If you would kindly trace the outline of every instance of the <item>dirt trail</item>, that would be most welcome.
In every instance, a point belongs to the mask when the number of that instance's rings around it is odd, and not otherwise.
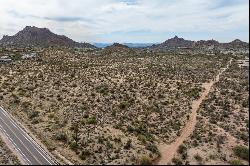
[[[178,149],[178,148],[193,132],[197,121],[196,116],[197,118],[197,112],[202,102],[208,95],[212,87],[215,83],[219,81],[221,74],[231,65],[232,59],[231,59],[228,64],[226,68],[222,68],[218,75],[216,76],[214,80],[211,80],[209,83],[205,83],[201,86],[206,89],[205,90],[202,94],[201,97],[197,100],[193,101],[192,106],[192,112],[189,120],[186,124],[184,128],[183,128],[180,136],[172,143],[168,145],[164,144],[162,144],[159,146],[159,150],[161,155],[161,158],[154,164],[159,165],[165,165],[169,163],[173,158]]]

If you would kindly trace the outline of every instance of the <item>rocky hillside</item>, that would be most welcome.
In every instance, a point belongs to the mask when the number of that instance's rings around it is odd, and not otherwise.
[[[150,48],[165,49],[182,48],[186,47],[186,48],[205,49],[209,48],[211,49],[215,48],[220,49],[248,49],[249,47],[249,43],[244,42],[238,39],[228,43],[221,43],[215,40],[206,40],[194,41],[186,40],[182,38],[176,36],[173,38],[169,39],[162,43],[157,45],[154,45]]]
[[[119,55],[123,54],[126,54],[131,51],[133,51],[127,46],[122,44],[116,43],[113,44],[113,45],[106,47],[103,51],[104,54],[121,54]]]
[[[220,47],[221,44],[217,41],[212,39],[213,40],[202,40],[195,42],[194,47],[197,48],[216,48]]]
[[[244,48],[242,49],[246,48],[249,48],[249,43],[244,42],[238,39],[237,39],[233,41],[232,42],[223,44],[224,47],[227,48]]]
[[[93,48],[96,47],[88,43],[79,43],[74,41],[66,36],[60,35],[55,34],[48,29],[46,28],[40,28],[28,26],[24,28],[24,29],[13,36],[3,36],[3,37],[0,41],[0,45],[9,46],[34,46],[47,47],[52,46],[71,47],[80,47]]]
[[[192,47],[194,43],[193,41],[186,40],[182,38],[179,38],[178,36],[174,36],[176,37],[169,39],[162,43],[158,45],[154,45],[151,47],[160,48],[171,48],[186,47]]]
[[[118,43],[114,43],[113,45],[106,47],[102,50],[102,54],[105,55],[116,57],[122,57],[126,56],[135,55],[135,50],[131,48],[128,47],[128,46]]]
[[[112,45],[107,47],[107,49],[128,49],[129,47],[125,45],[117,43],[115,43]]]

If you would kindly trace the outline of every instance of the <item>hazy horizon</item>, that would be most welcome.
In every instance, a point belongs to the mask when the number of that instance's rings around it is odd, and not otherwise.
[[[0,0],[0,12],[1,16],[0,25],[0,38],[4,35],[13,35],[27,26],[45,27],[50,29],[54,33],[67,36],[76,41],[94,43],[160,43],[176,35],[182,38],[195,41],[202,40],[209,40],[213,39],[223,43],[239,39],[249,43],[249,0],[243,0],[174,0],[170,1],[162,0],[105,0],[101,1],[93,0],[74,0],[70,1],[62,0],[53,0],[49,1],[35,0],[21,0],[23,1],[12,0],[6,1]]]

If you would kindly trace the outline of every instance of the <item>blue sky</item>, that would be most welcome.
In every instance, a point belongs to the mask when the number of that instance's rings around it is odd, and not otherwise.
[[[69,0],[0,0],[0,38],[4,35],[12,35],[27,26],[47,27],[52,31],[56,33],[65,35],[77,41],[94,42],[137,42],[142,43],[161,42],[176,35],[190,40],[215,39],[224,42],[228,42],[237,38],[249,42],[249,0]]]

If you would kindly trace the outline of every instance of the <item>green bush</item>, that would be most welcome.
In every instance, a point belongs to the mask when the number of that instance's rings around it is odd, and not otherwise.
[[[28,116],[29,118],[30,119],[34,119],[32,118],[38,117],[39,113],[38,111],[34,111],[30,112]]]
[[[142,138],[143,135],[144,138],[142,139],[146,139],[146,141],[153,142],[154,142],[155,139],[153,135],[149,133],[147,128],[147,124],[143,123],[142,124],[136,125],[135,128],[131,128],[131,132],[135,132],[139,135],[141,135],[140,137]]]
[[[122,110],[127,108],[128,107],[128,103],[126,102],[122,102],[119,104],[119,108],[122,109]]]
[[[234,154],[240,158],[245,160],[249,161],[249,149],[247,147],[241,146],[237,146],[233,148]]]
[[[147,142],[147,138],[143,135],[141,134],[139,135],[138,136],[138,140],[145,144]]]
[[[112,112],[112,116],[116,116],[116,110],[113,110]]]
[[[130,138],[125,145],[124,148],[124,149],[128,149],[127,150],[131,148],[132,146],[132,140]]]
[[[152,165],[151,159],[149,157],[145,156],[143,156],[140,160],[140,165]]]
[[[71,149],[75,151],[77,150],[78,146],[78,145],[76,141],[72,141],[72,143],[71,141],[69,145],[70,149]]]
[[[109,91],[108,85],[104,84],[104,85],[97,86],[96,89],[97,92],[102,94],[107,95]]]
[[[150,143],[150,145],[149,143],[146,147],[146,149],[156,154],[159,154],[159,151],[156,145]]]
[[[245,165],[239,160],[233,160],[229,162],[231,163],[229,164],[234,165]]]
[[[187,149],[184,145],[180,145],[178,149],[178,153],[182,154],[186,152],[187,150]]]
[[[183,165],[183,161],[182,163],[181,159],[177,158],[173,158],[172,161],[175,165]]]
[[[86,122],[88,124],[96,124],[97,122],[96,117],[91,117],[87,119]]]
[[[21,57],[23,56],[19,54],[13,54],[11,57],[11,58],[13,61],[17,61],[23,59]]]
[[[91,154],[88,150],[86,151],[82,151],[80,155],[79,154],[80,159],[85,160],[86,160],[87,157],[91,155]]]
[[[112,149],[113,148],[113,144],[108,141],[106,144],[106,146],[108,149]]]
[[[198,154],[197,154],[193,157],[199,162],[201,162],[203,160],[201,156]]]
[[[66,133],[62,132],[58,132],[58,134],[57,132],[55,136],[56,140],[67,142],[65,141],[67,141],[67,137]]]
[[[188,96],[194,98],[194,99],[198,99],[200,96],[201,89],[199,88],[194,88],[190,90],[187,92],[187,94]]]
[[[135,132],[134,131],[134,128],[133,127],[129,125],[128,127],[127,125],[127,131],[131,133]]]
[[[246,108],[249,108],[249,99],[247,99],[243,101],[242,106]]]

